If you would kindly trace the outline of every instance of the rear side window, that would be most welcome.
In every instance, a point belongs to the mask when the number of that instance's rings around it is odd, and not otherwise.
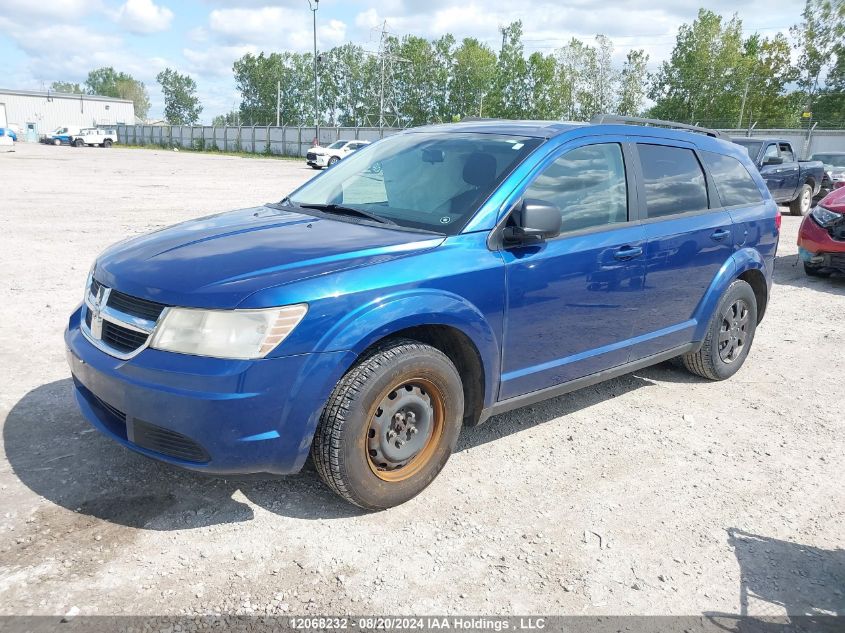
[[[580,147],[563,154],[541,172],[525,192],[524,197],[539,199],[557,205],[562,216],[562,232],[570,232],[600,226],[626,222],[628,218],[626,177],[621,145],[608,143]]]
[[[782,156],[785,162],[794,162],[795,158],[790,145],[786,143],[781,143],[779,146],[781,156]]]
[[[762,197],[756,184],[743,164],[731,156],[717,154],[704,151],[702,156],[715,182],[721,202],[723,206],[748,205],[760,204]]]
[[[690,149],[658,145],[638,144],[639,155],[642,167],[647,211],[647,217],[654,218],[708,209],[708,197],[704,174],[694,152]]]

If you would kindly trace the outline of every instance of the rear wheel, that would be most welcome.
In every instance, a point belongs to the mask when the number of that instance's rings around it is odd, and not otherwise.
[[[801,216],[805,215],[810,211],[812,200],[812,188],[807,184],[803,184],[798,195],[790,204],[790,213],[794,216]]]
[[[824,278],[828,277],[832,274],[830,272],[821,270],[820,268],[811,264],[803,262],[805,274],[812,277],[817,277]]]
[[[398,505],[412,498],[428,486],[444,466],[456,444],[462,421],[464,404],[461,379],[451,360],[437,349],[408,339],[388,341],[363,358],[337,384],[322,414],[312,447],[312,455],[317,471],[328,486],[349,502],[368,510],[379,510]]]
[[[742,280],[735,280],[723,295],[716,310],[711,318],[703,344],[698,351],[684,355],[682,359],[685,368],[695,374],[713,380],[724,380],[738,371],[744,362],[752,345],[757,323],[757,309],[756,298],[750,285]]]

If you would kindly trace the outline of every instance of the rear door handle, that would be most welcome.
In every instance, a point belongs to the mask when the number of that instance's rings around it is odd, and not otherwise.
[[[724,229],[720,229],[711,234],[711,238],[716,241],[721,241],[725,239],[730,236],[730,231]]]
[[[633,259],[642,255],[644,250],[640,247],[634,247],[626,246],[619,249],[614,255],[615,259],[622,261],[627,261]]]

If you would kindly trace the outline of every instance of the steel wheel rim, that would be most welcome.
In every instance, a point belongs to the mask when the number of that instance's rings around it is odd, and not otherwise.
[[[441,391],[429,379],[413,378],[402,382],[384,391],[381,398],[368,414],[369,423],[364,439],[364,449],[370,469],[380,480],[391,482],[398,482],[411,478],[429,463],[437,448],[443,433],[445,416],[445,408]]]
[[[735,362],[741,355],[745,348],[749,333],[750,317],[750,307],[744,299],[738,299],[723,312],[719,335],[719,344],[718,348],[720,359],[727,364]]]
[[[803,213],[806,213],[807,210],[809,210],[811,198],[811,194],[809,190],[805,188],[802,194],[801,207]]]

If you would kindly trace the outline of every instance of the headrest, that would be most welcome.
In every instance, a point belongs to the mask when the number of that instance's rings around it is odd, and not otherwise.
[[[497,164],[495,157],[490,154],[481,152],[474,152],[468,157],[463,170],[463,178],[465,182],[476,187],[484,187],[492,183],[496,176]]]

